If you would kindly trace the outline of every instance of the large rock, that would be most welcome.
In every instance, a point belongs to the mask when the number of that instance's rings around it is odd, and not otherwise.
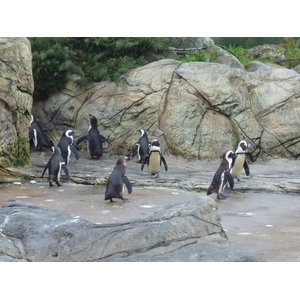
[[[157,138],[161,139],[163,151],[193,159],[217,159],[227,148],[232,149],[240,139],[248,139],[255,157],[261,155],[269,156],[298,157],[300,150],[300,134],[297,129],[300,121],[300,75],[295,71],[283,68],[277,68],[258,62],[252,64],[248,71],[222,64],[198,62],[184,63],[170,59],[164,59],[127,72],[119,83],[103,82],[94,85],[83,93],[70,83],[63,92],[52,95],[47,101],[34,104],[34,111],[53,141],[57,142],[65,128],[72,127],[78,131],[75,139],[87,132],[89,126],[87,114],[92,113],[98,118],[100,133],[109,139],[109,144],[105,144],[105,152],[113,154],[127,154],[139,136],[138,129],[145,129],[149,131],[150,139]]]
[[[171,205],[147,218],[133,220],[126,223],[108,224],[95,224],[83,219],[74,218],[67,214],[56,210],[15,200],[8,201],[0,210],[0,261],[21,261],[42,262],[65,261],[181,261],[256,261],[261,259],[250,253],[243,252],[232,247],[224,235],[217,210],[217,206],[215,201],[205,196],[199,196],[192,200]]]
[[[270,44],[267,44],[263,45],[259,45],[250,49],[246,51],[245,55],[249,57],[251,59],[266,60],[272,62],[278,61],[279,60],[283,60],[286,58],[285,55],[285,49],[283,46],[279,45]]]
[[[0,181],[5,181],[6,171],[4,168],[19,164],[24,165],[29,163],[29,136],[30,118],[32,106],[32,97],[34,88],[31,63],[32,58],[30,42],[25,38],[0,38],[0,97],[1,101],[0,112],[0,167]]]

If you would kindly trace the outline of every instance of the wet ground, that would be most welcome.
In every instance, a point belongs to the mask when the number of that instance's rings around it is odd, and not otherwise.
[[[117,157],[104,156],[101,160],[90,160],[86,152],[81,153],[81,158],[77,161],[72,157],[69,166],[71,180],[63,183],[61,187],[49,187],[47,176],[43,179],[39,178],[51,154],[50,152],[35,152],[31,154],[32,167],[26,171],[38,177],[31,181],[0,185],[1,200],[0,205],[11,199],[16,199],[57,209],[70,213],[72,216],[86,219],[96,223],[115,223],[148,216],[174,202],[181,202],[195,197],[200,194],[204,195],[220,162],[190,161],[170,156],[165,157],[169,168],[167,173],[163,168],[158,179],[151,179],[146,170],[140,171],[141,165],[132,160],[127,163],[127,175],[133,185],[133,192],[129,196],[125,190],[124,195],[129,199],[125,201],[119,200],[114,203],[104,201],[105,181],[115,164]],[[229,241],[236,247],[247,250],[251,250],[261,256],[268,261],[300,261],[300,169],[300,161],[282,159],[256,162],[250,166],[250,177],[242,176],[240,183],[236,183],[234,189],[226,200],[217,200],[222,225],[227,234]],[[211,198],[216,199],[216,194],[212,194]]]

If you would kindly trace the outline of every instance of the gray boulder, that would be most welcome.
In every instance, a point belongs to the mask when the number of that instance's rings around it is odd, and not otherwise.
[[[82,219],[74,218],[67,214],[56,210],[15,200],[8,201],[0,210],[0,261],[27,261],[36,262],[75,261],[205,261],[255,261],[260,260],[255,255],[239,251],[230,246],[228,240],[221,236],[223,232],[215,201],[207,197],[201,196],[187,202],[174,204],[146,218],[133,220],[126,223],[98,225]]]

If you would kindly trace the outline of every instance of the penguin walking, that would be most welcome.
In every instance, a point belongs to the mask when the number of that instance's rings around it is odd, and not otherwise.
[[[231,174],[233,178],[237,178],[238,183],[240,180],[239,176],[241,175],[243,168],[245,171],[246,176],[249,176],[250,172],[250,169],[248,164],[246,160],[246,154],[250,153],[249,152],[247,141],[243,140],[238,144],[238,146],[235,152],[235,157],[233,161],[233,165],[231,169]]]
[[[103,148],[102,143],[106,141],[107,141],[107,139],[103,137],[100,133],[98,129],[97,119],[94,115],[90,114],[89,113],[90,122],[90,126],[87,134],[81,137],[77,140],[77,145],[78,145],[83,141],[88,141],[88,147],[90,154],[92,160],[95,156],[98,160],[103,154]]]
[[[47,169],[48,169],[49,186],[51,187],[55,184],[54,183],[58,186],[61,186],[60,180],[61,174],[61,170],[63,169],[66,176],[67,181],[68,180],[70,179],[68,169],[62,156],[61,157],[61,152],[59,148],[56,146],[52,146],[51,148],[53,153],[52,157],[49,160],[42,174],[41,179],[44,175]]]
[[[228,195],[229,194],[224,194],[223,192],[228,182],[231,189],[233,189],[234,185],[234,181],[232,176],[230,172],[235,154],[232,150],[227,150],[229,151],[224,152],[222,156],[222,160],[220,165],[216,172],[210,185],[207,192],[207,196],[213,193],[217,193],[217,199],[226,199]]]
[[[74,154],[76,159],[78,160],[79,158],[79,153],[78,151],[73,144],[73,136],[76,131],[74,130],[70,130],[70,129],[64,131],[60,140],[57,146],[60,148],[62,156],[65,161],[65,163],[67,166],[72,152]]]
[[[124,200],[126,200],[123,195],[124,185],[126,185],[128,193],[129,194],[131,194],[132,190],[132,186],[129,180],[126,175],[126,163],[129,159],[130,158],[124,156],[120,156],[117,160],[116,164],[113,170],[108,179],[106,186],[105,199],[103,200],[110,200],[110,202],[115,202],[111,199],[116,198],[118,198]]]
[[[138,163],[143,163],[145,159],[145,158],[149,153],[149,143],[147,131],[145,130],[140,129],[139,131],[140,133],[140,137],[138,141],[134,147],[133,148],[133,153],[132,158],[138,155],[139,160]]]
[[[33,115],[31,115],[31,123],[29,134],[29,138],[31,142],[32,140],[34,147],[34,151],[41,151],[43,147],[47,148],[51,148],[52,145],[47,141],[46,137],[42,128]]]
[[[158,177],[158,173],[160,172],[162,162],[164,164],[165,172],[166,170],[167,172],[168,168],[166,161],[161,152],[160,145],[160,141],[156,139],[154,139],[151,143],[149,154],[145,157],[145,159],[142,164],[141,169],[143,172],[144,165],[147,164],[148,168],[148,170],[151,174],[153,178]]]

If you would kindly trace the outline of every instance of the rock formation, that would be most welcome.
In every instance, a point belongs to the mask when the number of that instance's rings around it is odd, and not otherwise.
[[[0,68],[1,72],[0,79],[0,101],[1,105],[0,110],[0,167],[0,180],[5,182],[5,175],[10,176],[4,168],[18,165],[24,165],[30,163],[29,154],[29,138],[30,118],[32,106],[32,97],[34,89],[31,62],[32,56],[30,42],[25,38],[0,38]]]
[[[86,133],[89,125],[88,116],[91,111],[98,119],[100,133],[109,140],[109,144],[104,144],[104,151],[110,154],[127,154],[138,139],[138,129],[148,129],[150,139],[157,138],[161,140],[163,151],[192,159],[217,159],[225,150],[234,148],[240,139],[247,139],[255,156],[277,156],[297,158],[300,152],[300,135],[297,128],[300,121],[300,75],[293,70],[255,62],[248,65],[247,70],[218,63],[195,62],[185,63],[170,59],[164,59],[129,71],[123,76],[121,82],[101,82],[93,85],[84,93],[70,83],[64,91],[54,94],[47,101],[34,104],[34,111],[47,131],[50,138],[56,143],[66,127],[76,128],[78,137]]]
[[[126,223],[106,224],[101,225],[92,223],[83,219],[74,218],[67,214],[56,210],[15,200],[10,201],[0,209],[0,261],[28,261],[32,262],[79,261],[83,262],[100,261],[257,261],[261,259],[250,253],[246,253],[231,247],[229,242],[221,235],[224,235],[220,222],[215,201],[207,197],[199,197],[192,201],[174,204],[144,219],[136,219]]]

